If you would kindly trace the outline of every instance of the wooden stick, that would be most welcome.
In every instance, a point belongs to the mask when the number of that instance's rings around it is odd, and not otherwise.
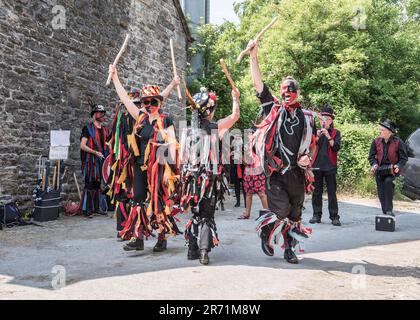
[[[273,26],[276,21],[277,21],[278,17],[275,17],[266,27],[261,30],[255,38],[254,41],[257,42],[265,32]],[[244,55],[249,52],[249,48],[247,48],[241,52],[237,58],[236,63],[240,63]]]
[[[188,102],[191,106],[195,108],[196,104],[188,89],[184,78],[182,80],[185,90],[185,92],[186,98]]]
[[[61,179],[62,181],[65,177],[67,173],[68,168],[69,167],[65,166],[63,174],[61,177]]]
[[[177,77],[177,72],[175,58],[173,45],[173,41],[174,40],[170,39],[170,45],[171,55],[173,67],[173,71],[174,77]],[[177,88],[178,98],[181,99],[182,97],[180,87],[178,84]]]
[[[223,70],[231,86],[234,91],[238,91],[238,90],[232,79],[230,74],[224,61],[224,59],[220,59],[220,63]]]
[[[45,191],[46,183],[46,170],[47,169],[43,168],[42,180],[42,191]],[[44,166],[43,167],[46,165],[44,163]]]
[[[60,188],[61,173],[60,168],[61,170],[60,163],[61,165],[61,160],[58,160],[58,167],[57,172],[58,170],[57,179],[57,190],[61,189]]]
[[[57,168],[55,165],[54,168],[52,183],[52,189],[55,189],[56,183],[57,172]]]
[[[121,48],[114,61],[113,66],[115,67],[117,64],[122,54],[123,54],[127,47],[129,38],[129,34],[127,34],[125,38],[124,42]],[[109,86],[111,81],[111,74],[109,74],[106,84],[106,86]]]
[[[82,200],[80,189],[79,186],[75,172],[74,171],[73,175],[77,189],[80,201],[81,204]]]

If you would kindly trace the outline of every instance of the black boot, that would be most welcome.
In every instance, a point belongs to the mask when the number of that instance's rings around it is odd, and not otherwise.
[[[135,251],[133,250],[139,251],[144,250],[144,242],[142,239],[134,238],[134,237],[122,248],[126,251]]]
[[[261,246],[264,253],[269,256],[273,256],[274,254],[274,250],[269,246],[267,241],[263,238],[261,238]]]
[[[334,218],[332,221],[332,225],[337,226],[341,226],[341,223],[338,217]]]
[[[261,235],[261,247],[264,253],[269,256],[273,256],[274,254],[274,250],[269,246],[268,239],[269,235],[271,232],[273,228],[273,225],[271,225],[263,227],[260,237]],[[260,217],[261,215],[261,210],[260,212]]]
[[[298,259],[296,255],[295,254],[292,249],[285,249],[284,256],[284,260],[285,258],[287,262],[293,264],[298,264]]]
[[[190,246],[188,249],[188,254],[187,256],[188,260],[194,260],[199,259],[200,255],[200,253],[198,247],[194,247]]]
[[[237,201],[235,205],[233,206],[236,207],[240,207],[240,201]]]
[[[313,224],[317,223],[321,223],[321,216],[317,215],[313,215],[313,216],[309,221],[309,223]]]
[[[209,260],[208,253],[206,249],[201,249],[200,252],[199,260],[201,264],[206,265],[210,264],[209,263]]]
[[[153,252],[162,252],[166,250],[167,248],[167,240],[158,240],[153,249]]]

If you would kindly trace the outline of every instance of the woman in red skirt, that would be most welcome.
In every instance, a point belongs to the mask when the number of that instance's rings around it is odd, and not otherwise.
[[[265,187],[266,177],[256,157],[252,157],[251,163],[246,163],[245,167],[245,171],[244,175],[243,182],[244,191],[246,195],[246,206],[245,210],[238,219],[249,219],[251,214],[252,203],[252,199],[254,194],[258,194],[264,209],[268,209],[267,197],[265,193]],[[249,147],[245,149],[250,150]],[[249,138],[248,141],[252,141]]]

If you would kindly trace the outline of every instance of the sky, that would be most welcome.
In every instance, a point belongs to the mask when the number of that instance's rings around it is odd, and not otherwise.
[[[238,2],[238,0],[210,0],[210,23],[217,24],[221,24],[226,20],[237,23],[239,22],[239,18],[235,15],[233,8],[233,4],[235,1]]]

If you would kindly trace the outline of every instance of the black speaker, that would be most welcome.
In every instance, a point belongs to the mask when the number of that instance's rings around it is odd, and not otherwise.
[[[388,215],[379,215],[375,217],[375,227],[376,231],[383,231],[394,232],[395,230],[395,217]]]

